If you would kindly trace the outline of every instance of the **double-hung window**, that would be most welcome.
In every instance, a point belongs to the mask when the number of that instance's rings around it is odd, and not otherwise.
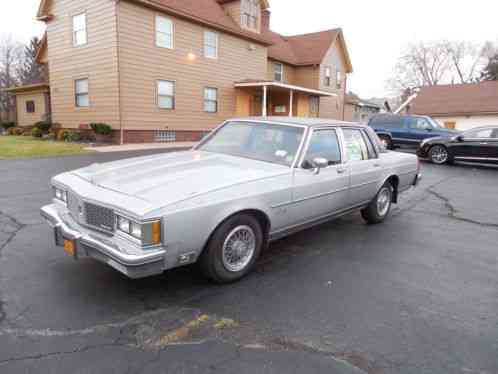
[[[73,45],[76,46],[83,45],[87,43],[87,27],[86,12],[72,17],[73,25]]]
[[[209,31],[205,31],[204,34],[204,56],[208,58],[215,59],[219,58],[218,57],[218,34],[215,32]]]
[[[79,79],[75,80],[75,106],[84,108],[85,107],[89,107],[89,83],[87,78],[83,78],[85,79]]]
[[[283,69],[283,64],[279,63],[274,63],[274,80],[277,82],[283,82],[283,73],[284,67]]]
[[[258,0],[242,0],[241,23],[243,27],[254,30],[258,28],[258,17],[260,9]]]
[[[338,89],[341,88],[342,84],[342,74],[340,70],[338,68],[336,71],[336,86]]]
[[[28,100],[30,101],[26,101],[26,112],[29,113],[35,113],[35,102],[32,100]]]
[[[324,78],[324,82],[325,86],[330,86],[331,84],[331,68],[329,67],[325,67]]]
[[[161,80],[157,82],[157,101],[159,109],[171,109],[169,110],[175,109],[175,82],[171,81]]]
[[[156,46],[164,48],[173,49],[174,47],[174,27],[173,23],[171,19],[163,16],[157,15],[155,23],[156,33]]]
[[[218,110],[218,89],[214,88],[210,88],[208,87],[204,89],[204,111],[210,113],[216,113]]]

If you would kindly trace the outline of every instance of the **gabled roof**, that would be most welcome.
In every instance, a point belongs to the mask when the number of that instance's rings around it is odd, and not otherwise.
[[[249,31],[244,30],[228,15],[224,11],[218,0],[126,0],[136,3],[167,13],[212,27],[265,45],[270,45],[269,40],[262,35]]]
[[[444,85],[425,87],[421,87],[417,97],[412,101],[410,111],[411,113],[435,116],[441,116],[487,114],[498,114],[498,81],[489,81],[485,82],[468,84]]]
[[[344,39],[342,30],[339,28],[325,31],[293,36],[284,36],[269,30],[263,34],[273,42],[268,51],[268,56],[273,59],[287,63],[296,66],[320,65],[332,45],[337,42],[340,43],[344,52],[346,63],[348,73],[352,72],[352,66],[346,44]]]
[[[39,21],[48,21],[53,16],[49,14],[49,8],[51,4],[52,0],[41,0],[39,6],[37,13],[37,16],[36,16]]]
[[[260,0],[261,8],[263,9],[267,9],[271,6],[269,6],[269,1],[267,0]],[[224,4],[236,1],[241,1],[239,0],[217,0],[218,3],[223,5]]]

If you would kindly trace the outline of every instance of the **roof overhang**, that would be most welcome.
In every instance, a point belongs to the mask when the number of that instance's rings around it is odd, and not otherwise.
[[[34,84],[15,87],[11,87],[3,90],[3,91],[15,94],[22,93],[37,92],[39,91],[44,92],[48,92],[49,88],[49,84],[47,83],[37,83],[39,84]]]
[[[47,32],[45,32],[39,44],[38,49],[36,53],[35,59],[39,64],[43,64],[48,62],[47,57]]]
[[[337,97],[338,95],[334,93],[318,90],[308,88],[299,86],[291,85],[279,82],[271,81],[257,81],[253,82],[237,82],[233,85],[237,88],[256,88],[261,87],[259,88],[266,87],[271,88],[271,87],[283,89],[291,91],[301,92],[310,94],[318,96]]]
[[[38,9],[36,18],[38,21],[47,22],[53,19],[53,15],[49,13],[49,10],[50,0],[41,0]]]

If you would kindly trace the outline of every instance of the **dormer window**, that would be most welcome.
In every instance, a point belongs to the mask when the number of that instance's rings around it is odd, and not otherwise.
[[[258,23],[259,15],[260,11],[259,0],[241,0],[241,25],[246,28],[254,30],[258,30]]]

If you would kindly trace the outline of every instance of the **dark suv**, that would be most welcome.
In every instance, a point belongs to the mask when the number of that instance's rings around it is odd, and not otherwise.
[[[371,118],[368,125],[373,128],[386,147],[391,150],[400,145],[409,145],[418,146],[424,139],[437,137],[450,138],[460,133],[458,131],[444,128],[431,118],[427,116],[408,115],[380,114]]]

